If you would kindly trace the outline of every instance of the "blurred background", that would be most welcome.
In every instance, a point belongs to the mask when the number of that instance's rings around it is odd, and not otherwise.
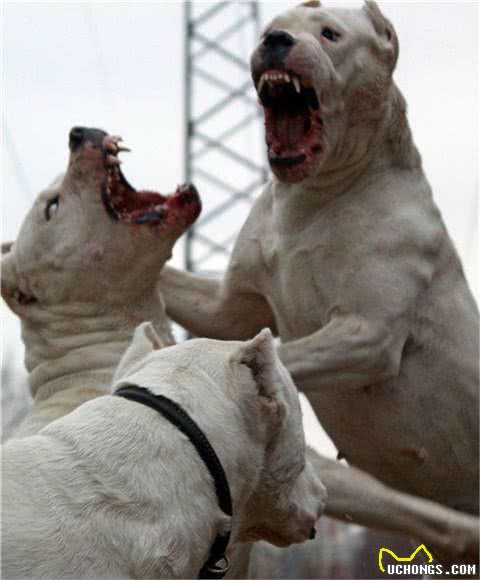
[[[3,2],[2,7],[2,241],[13,240],[36,194],[66,168],[68,130],[75,125],[94,126],[122,136],[133,152],[123,156],[125,173],[135,187],[171,192],[182,181],[192,179],[203,197],[204,211],[195,231],[177,243],[171,263],[201,271],[223,271],[235,236],[248,213],[252,201],[267,178],[260,113],[249,78],[248,59],[261,29],[274,15],[293,6],[294,2],[192,2],[188,13],[185,2],[155,2],[39,2]],[[395,77],[408,102],[410,124],[436,199],[465,268],[471,286],[478,299],[478,4],[474,2],[383,2],[379,5],[394,24],[400,40],[400,57]],[[316,541],[300,549],[278,550],[265,545],[257,554],[257,577],[350,578],[374,577],[380,536],[324,518]],[[29,402],[18,322],[2,303],[2,415],[5,434],[26,410]],[[303,404],[307,441],[333,458],[337,452],[307,406]],[[357,8],[361,2],[323,2],[328,5]],[[394,539],[388,539],[390,548],[395,549]]]

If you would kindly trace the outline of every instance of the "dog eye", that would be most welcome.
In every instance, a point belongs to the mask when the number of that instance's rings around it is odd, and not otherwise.
[[[59,206],[59,196],[55,196],[55,197],[49,200],[45,208],[45,218],[48,222],[49,221],[57,211]]]
[[[330,27],[326,27],[322,29],[322,35],[330,41],[334,42],[338,40],[339,39],[341,35]]]

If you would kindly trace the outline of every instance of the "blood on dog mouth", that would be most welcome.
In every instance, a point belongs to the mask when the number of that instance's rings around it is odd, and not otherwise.
[[[295,167],[311,159],[314,154],[322,151],[322,135],[323,121],[321,115],[320,103],[316,91],[307,79],[303,79],[294,73],[281,70],[268,70],[261,75],[257,84],[257,92],[265,114],[266,136],[270,165],[280,168],[287,168]]]
[[[138,190],[131,186],[120,169],[120,160],[117,155],[122,151],[130,151],[122,143],[122,138],[108,135],[104,138],[102,147],[106,176],[106,180],[101,189],[101,198],[107,214],[114,220],[130,224],[145,225],[159,225],[171,217],[170,221],[180,221],[186,226],[191,225],[198,216],[201,210],[201,204],[198,192],[192,184],[186,184],[179,186],[174,194],[166,196],[154,191]]]

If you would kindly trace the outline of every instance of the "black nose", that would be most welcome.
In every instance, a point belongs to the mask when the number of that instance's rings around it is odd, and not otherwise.
[[[315,527],[312,527],[310,531],[309,539],[312,540],[314,539],[316,535],[316,531]]]
[[[287,32],[280,30],[272,30],[263,40],[263,51],[264,65],[268,68],[276,68],[281,65],[283,61],[291,50],[295,43],[295,39]]]
[[[177,191],[180,202],[185,203],[200,202],[200,197],[198,191],[195,186],[191,183],[187,183],[182,185],[178,187]]]
[[[100,129],[76,126],[70,130],[69,137],[69,146],[72,153],[87,142],[91,143],[93,147],[97,148],[102,147],[104,139],[108,134],[104,131]]]
[[[273,30],[264,38],[263,43],[264,47],[271,50],[283,50],[288,52],[295,43],[295,39],[287,32],[280,30]]]
[[[85,128],[79,127],[73,127],[70,132],[69,137],[69,146],[72,151],[81,145],[84,140],[86,131]]]

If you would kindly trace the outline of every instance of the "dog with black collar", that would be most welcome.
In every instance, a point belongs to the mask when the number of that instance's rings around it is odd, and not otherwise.
[[[271,333],[267,329],[248,342],[228,342],[198,339],[164,349],[151,323],[139,325],[115,375],[114,396],[109,395],[92,400],[42,429],[37,435],[9,441],[3,447],[2,575],[6,578],[165,578],[222,577],[228,567],[228,554],[239,542],[263,539],[282,547],[314,537],[314,524],[324,510],[325,490],[306,456],[298,392],[276,354]]]

